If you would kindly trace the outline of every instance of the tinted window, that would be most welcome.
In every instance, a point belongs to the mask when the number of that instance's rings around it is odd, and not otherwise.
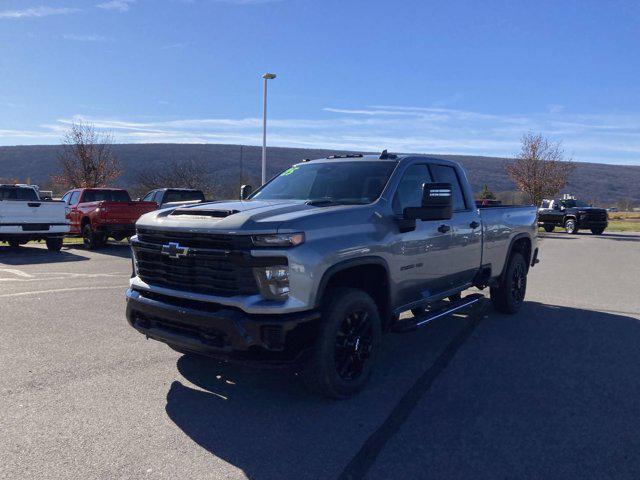
[[[171,190],[166,193],[164,200],[164,203],[180,202],[197,201],[203,201],[205,200],[203,192],[197,191],[187,191]]]
[[[269,200],[284,199],[318,201],[335,203],[352,204],[364,204],[373,202],[379,197],[396,165],[396,162],[378,161],[374,162],[366,161],[340,161],[336,162],[311,162],[292,166],[255,193],[249,199]]]
[[[424,183],[431,183],[431,177],[427,166],[423,164],[421,165],[414,165],[408,168],[401,180],[396,191],[393,201],[393,208],[395,213],[399,214],[403,212],[406,207],[420,207],[422,203],[423,187]]]
[[[453,201],[453,206],[454,210],[465,210],[466,206],[460,183],[455,170],[453,167],[440,165],[433,165],[431,166],[435,181],[435,182],[450,183],[452,187]]]
[[[586,207],[590,205],[584,202],[571,199],[567,199],[569,200],[561,200],[560,203],[563,207],[568,208],[582,207]]]
[[[35,190],[31,188],[8,186],[0,187],[0,200],[6,200],[29,201],[38,201],[39,199],[37,194]]]
[[[130,202],[131,200],[129,195],[126,191],[122,190],[86,190],[82,202],[87,203],[100,201],[121,202]]]
[[[153,201],[153,198],[155,194],[155,192],[150,192],[141,200],[144,201]]]

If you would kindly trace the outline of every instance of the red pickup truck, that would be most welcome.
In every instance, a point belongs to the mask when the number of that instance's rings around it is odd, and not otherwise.
[[[61,198],[69,207],[67,217],[70,221],[70,236],[82,236],[85,246],[90,249],[95,249],[105,244],[108,238],[113,238],[118,241],[135,234],[135,223],[140,216],[157,208],[156,202],[132,201],[127,191],[122,189],[93,188],[89,189],[72,189]]]

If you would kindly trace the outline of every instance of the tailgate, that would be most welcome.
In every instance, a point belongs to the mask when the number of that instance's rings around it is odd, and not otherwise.
[[[66,205],[64,202],[50,201],[21,201],[5,200],[0,202],[0,224],[67,224],[68,222],[65,216],[66,210]]]
[[[152,202],[102,202],[100,208],[104,211],[104,216],[110,221],[108,222],[123,224],[132,224],[136,222],[140,216],[156,208],[156,204]]]

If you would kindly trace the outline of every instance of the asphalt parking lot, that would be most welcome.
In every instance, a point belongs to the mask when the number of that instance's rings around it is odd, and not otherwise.
[[[88,252],[79,247],[52,254],[40,247],[23,247],[18,254],[0,246],[0,477],[15,479],[240,478],[261,479],[404,478],[473,479],[522,478],[640,478],[640,234],[610,232],[601,237],[555,233],[542,235],[540,264],[530,273],[526,307],[516,316],[498,315],[489,307],[480,315],[443,318],[416,333],[387,336],[382,361],[368,389],[354,399],[338,402],[320,399],[307,392],[296,377],[269,371],[257,371],[185,357],[156,342],[148,341],[128,326],[124,317],[124,295],[131,269],[127,246],[110,246],[100,252]]]

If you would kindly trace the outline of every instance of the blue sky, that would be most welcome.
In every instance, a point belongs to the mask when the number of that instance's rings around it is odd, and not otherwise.
[[[71,121],[82,119],[113,132],[117,142],[261,143],[262,73],[271,70],[279,75],[270,83],[269,144],[286,146],[508,156],[518,153],[520,136],[527,131],[540,132],[560,142],[573,160],[640,165],[640,3],[616,1],[501,1],[197,0],[0,0],[0,145],[57,143]]]

